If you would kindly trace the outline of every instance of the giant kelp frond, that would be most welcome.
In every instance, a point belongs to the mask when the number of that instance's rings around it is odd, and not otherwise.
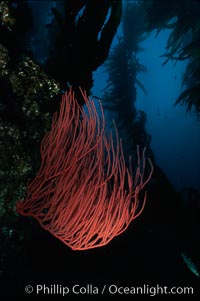
[[[106,71],[109,75],[107,82],[107,85],[105,89],[104,101],[103,102],[108,108],[112,109],[112,105],[116,105],[117,103],[121,103],[123,98],[123,106],[130,99],[130,95],[132,96],[131,90],[133,89],[134,81],[143,91],[146,95],[145,87],[143,85],[136,77],[139,72],[147,72],[146,68],[140,63],[136,56],[129,52],[124,41],[121,41],[113,50],[109,58],[105,64]],[[123,83],[126,82],[127,86],[126,92],[120,87],[119,83]],[[108,102],[111,105],[107,106]]]
[[[195,32],[196,22],[194,15],[191,9],[189,10],[191,11],[188,10],[181,13],[177,16],[177,20],[173,24],[173,28],[170,34],[168,39],[166,48],[168,56],[173,59],[176,54],[179,59],[183,59],[187,58],[188,53],[186,52],[188,48],[187,47],[191,42],[191,38],[194,39],[194,35],[193,32]],[[189,44],[188,42],[189,39]],[[186,44],[187,46],[184,45]]]
[[[118,44],[111,51],[105,66],[108,75],[107,86],[104,93],[103,100],[103,107],[113,112],[113,117],[116,121],[120,133],[124,138],[125,152],[131,152],[135,150],[136,144],[146,145],[150,143],[144,127],[144,123],[140,113],[138,115],[135,105],[137,89],[136,89],[137,85],[146,94],[145,86],[139,81],[137,77],[140,72],[147,72],[146,68],[139,61],[137,55],[142,48],[140,46],[140,42],[144,40],[147,34],[145,30],[144,18],[145,14],[143,3],[143,1],[125,1],[123,7],[122,30],[122,35],[118,39]]]
[[[169,23],[169,22],[172,18],[176,16],[177,12],[177,5],[176,1],[172,0],[166,1],[148,0],[150,1],[143,1],[143,5],[145,12],[145,27],[147,32],[149,32],[155,29],[160,30]]]
[[[183,78],[182,85],[185,89],[177,99],[175,105],[179,104],[186,105],[187,109],[187,112],[191,112],[192,108],[196,110],[197,114],[199,113],[200,109],[199,93],[200,73],[200,17],[199,19],[200,11],[200,4],[195,0],[191,0],[175,1],[171,0],[162,2],[155,0],[144,1],[144,6],[146,9],[146,16],[145,20],[147,29],[148,32],[156,28],[158,33],[162,29],[166,29],[171,30],[167,42],[166,49],[166,53],[162,55],[165,59],[162,65],[167,64],[169,60],[178,61],[183,61],[188,59],[188,64]]]
[[[179,104],[184,105],[186,105],[187,111],[187,112],[191,112],[193,108],[195,109],[198,114],[200,111],[200,82],[199,84],[193,87],[187,89],[183,92],[181,94],[177,99],[175,103],[175,105]]]
[[[195,60],[191,60],[188,64],[182,80],[182,88],[183,86],[190,87],[195,85],[199,82],[200,76],[200,59],[193,59]]]
[[[188,23],[185,22],[185,18],[183,16],[179,16],[173,26],[174,27],[169,36],[166,47],[166,54],[163,55],[163,57],[167,57],[166,62],[162,63],[165,64],[169,59],[176,60],[184,60],[188,57],[188,53],[187,53],[185,44],[187,43],[188,36],[190,36],[189,40],[189,44],[186,46],[190,45],[192,34],[192,27],[190,22],[188,20]]]
[[[139,44],[138,46],[138,44],[146,38],[146,34],[144,31],[144,25],[143,27],[144,21],[144,8],[142,4],[142,2],[134,2],[130,1],[129,3],[128,1],[124,9],[123,16],[123,22],[122,27],[123,25],[123,30],[124,40],[126,41],[127,45],[131,51],[138,51]]]
[[[180,56],[184,58],[185,59],[189,58],[190,57],[195,58],[193,59],[198,58],[200,57],[200,51],[199,53],[200,45],[200,39],[199,41],[200,34],[200,30],[199,33],[198,37],[195,38],[197,39],[193,39],[191,43],[188,44],[180,50]]]

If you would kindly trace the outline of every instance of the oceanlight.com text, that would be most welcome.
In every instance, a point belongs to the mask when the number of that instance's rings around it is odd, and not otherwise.
[[[112,295],[147,295],[151,296],[162,295],[193,295],[194,291],[193,287],[187,286],[168,286],[156,284],[157,285],[153,286],[146,284],[139,286],[123,286],[112,284],[97,285],[89,283],[85,285],[75,284],[70,286],[66,285],[56,284],[52,284],[48,285],[44,284],[30,285],[26,285],[25,290],[26,294],[47,295],[59,295],[63,296],[72,295],[101,295],[105,294]]]

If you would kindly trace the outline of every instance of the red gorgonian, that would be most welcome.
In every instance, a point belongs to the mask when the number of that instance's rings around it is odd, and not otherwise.
[[[17,202],[17,212],[25,216],[34,216],[43,228],[59,239],[73,250],[84,250],[103,246],[110,242],[113,238],[126,230],[132,220],[139,216],[143,210],[146,200],[146,191],[141,202],[139,198],[139,193],[150,179],[153,172],[153,167],[149,158],[148,160],[150,165],[148,176],[144,180],[146,158],[144,149],[141,156],[137,148],[137,165],[133,176],[131,157],[128,167],[125,162],[121,141],[118,137],[117,130],[115,126],[115,145],[113,135],[106,132],[104,116],[101,104],[100,103],[101,113],[99,117],[93,101],[87,97],[86,93],[82,91],[82,97],[84,98],[86,110],[80,107],[71,88],[71,90],[63,95],[59,114],[54,115],[50,132],[46,134],[41,144],[41,164],[38,174],[32,182],[28,185],[26,198]]]

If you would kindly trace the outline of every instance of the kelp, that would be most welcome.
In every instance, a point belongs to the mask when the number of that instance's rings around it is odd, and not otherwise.
[[[192,112],[192,108],[194,107],[197,113],[200,112],[200,84],[199,84],[187,89],[183,92],[180,95],[177,99],[175,103],[175,105],[180,104],[178,103],[186,105],[186,111],[188,112]],[[198,114],[197,114],[198,116],[200,115]]]
[[[179,61],[189,60],[183,78],[182,86],[186,88],[180,95],[175,102],[175,105],[179,104],[186,105],[186,111],[191,112],[193,107],[198,115],[200,111],[199,84],[200,78],[200,21],[199,17],[200,13],[200,4],[196,0],[170,1],[165,1],[161,2],[154,0],[142,3],[146,9],[145,20],[146,29],[148,32],[157,29],[158,33],[162,29],[169,29],[171,30],[166,47],[166,53],[161,56],[165,58],[163,65],[167,64],[168,60]]]
[[[166,47],[167,53],[167,57],[172,59],[183,60],[187,58],[189,54],[188,53],[192,46],[194,46],[193,42],[199,37],[199,25],[200,27],[199,16],[200,10],[199,5],[192,5],[188,3],[183,3],[183,7],[182,5],[177,12],[176,20],[170,25],[172,30],[169,36]],[[168,26],[163,26],[166,28]]]
[[[147,32],[144,32],[144,26],[145,18],[144,9],[142,3],[142,1],[139,1],[135,6],[132,1],[127,1],[125,8],[123,12],[123,19],[122,26],[123,30],[124,40],[126,43],[126,47],[132,51],[139,52],[137,51],[141,50],[139,43],[143,41],[147,36]]]
[[[138,61],[137,53],[141,50],[140,43],[146,36],[143,25],[144,21],[144,13],[142,3],[134,1],[129,1],[124,3],[122,19],[122,35],[118,39],[118,43],[111,51],[108,59],[104,65],[108,76],[107,85],[104,90],[103,103],[103,108],[109,110],[112,112],[118,128],[123,139],[125,147],[125,152],[129,153],[135,150],[137,143],[143,147],[146,146],[148,150],[150,140],[145,130],[145,124],[146,120],[144,112],[137,112],[135,104],[136,100],[137,88],[138,87],[146,94],[147,92],[144,86],[137,78],[140,72],[146,72],[146,68]]]
[[[85,0],[79,1],[70,0],[65,2],[60,2],[60,8],[53,8],[52,11],[55,17],[55,21],[49,26],[49,30],[55,32],[53,42],[53,49],[46,63],[46,69],[60,84],[63,90],[67,90],[67,83],[73,87],[78,95],[79,93],[79,85],[89,93],[93,83],[92,72],[96,70],[107,58],[111,44],[121,19],[122,8],[122,4],[121,0],[117,1],[113,0],[106,1],[108,0],[97,1],[99,0],[89,1]],[[79,101],[82,101],[81,96]]]
[[[147,1],[143,0],[142,3],[144,11],[144,24],[146,32],[150,32],[156,29],[158,33],[159,32],[164,28],[162,27],[168,26],[169,21],[174,17],[176,16],[177,12],[177,1],[171,0],[167,1],[149,0]]]

